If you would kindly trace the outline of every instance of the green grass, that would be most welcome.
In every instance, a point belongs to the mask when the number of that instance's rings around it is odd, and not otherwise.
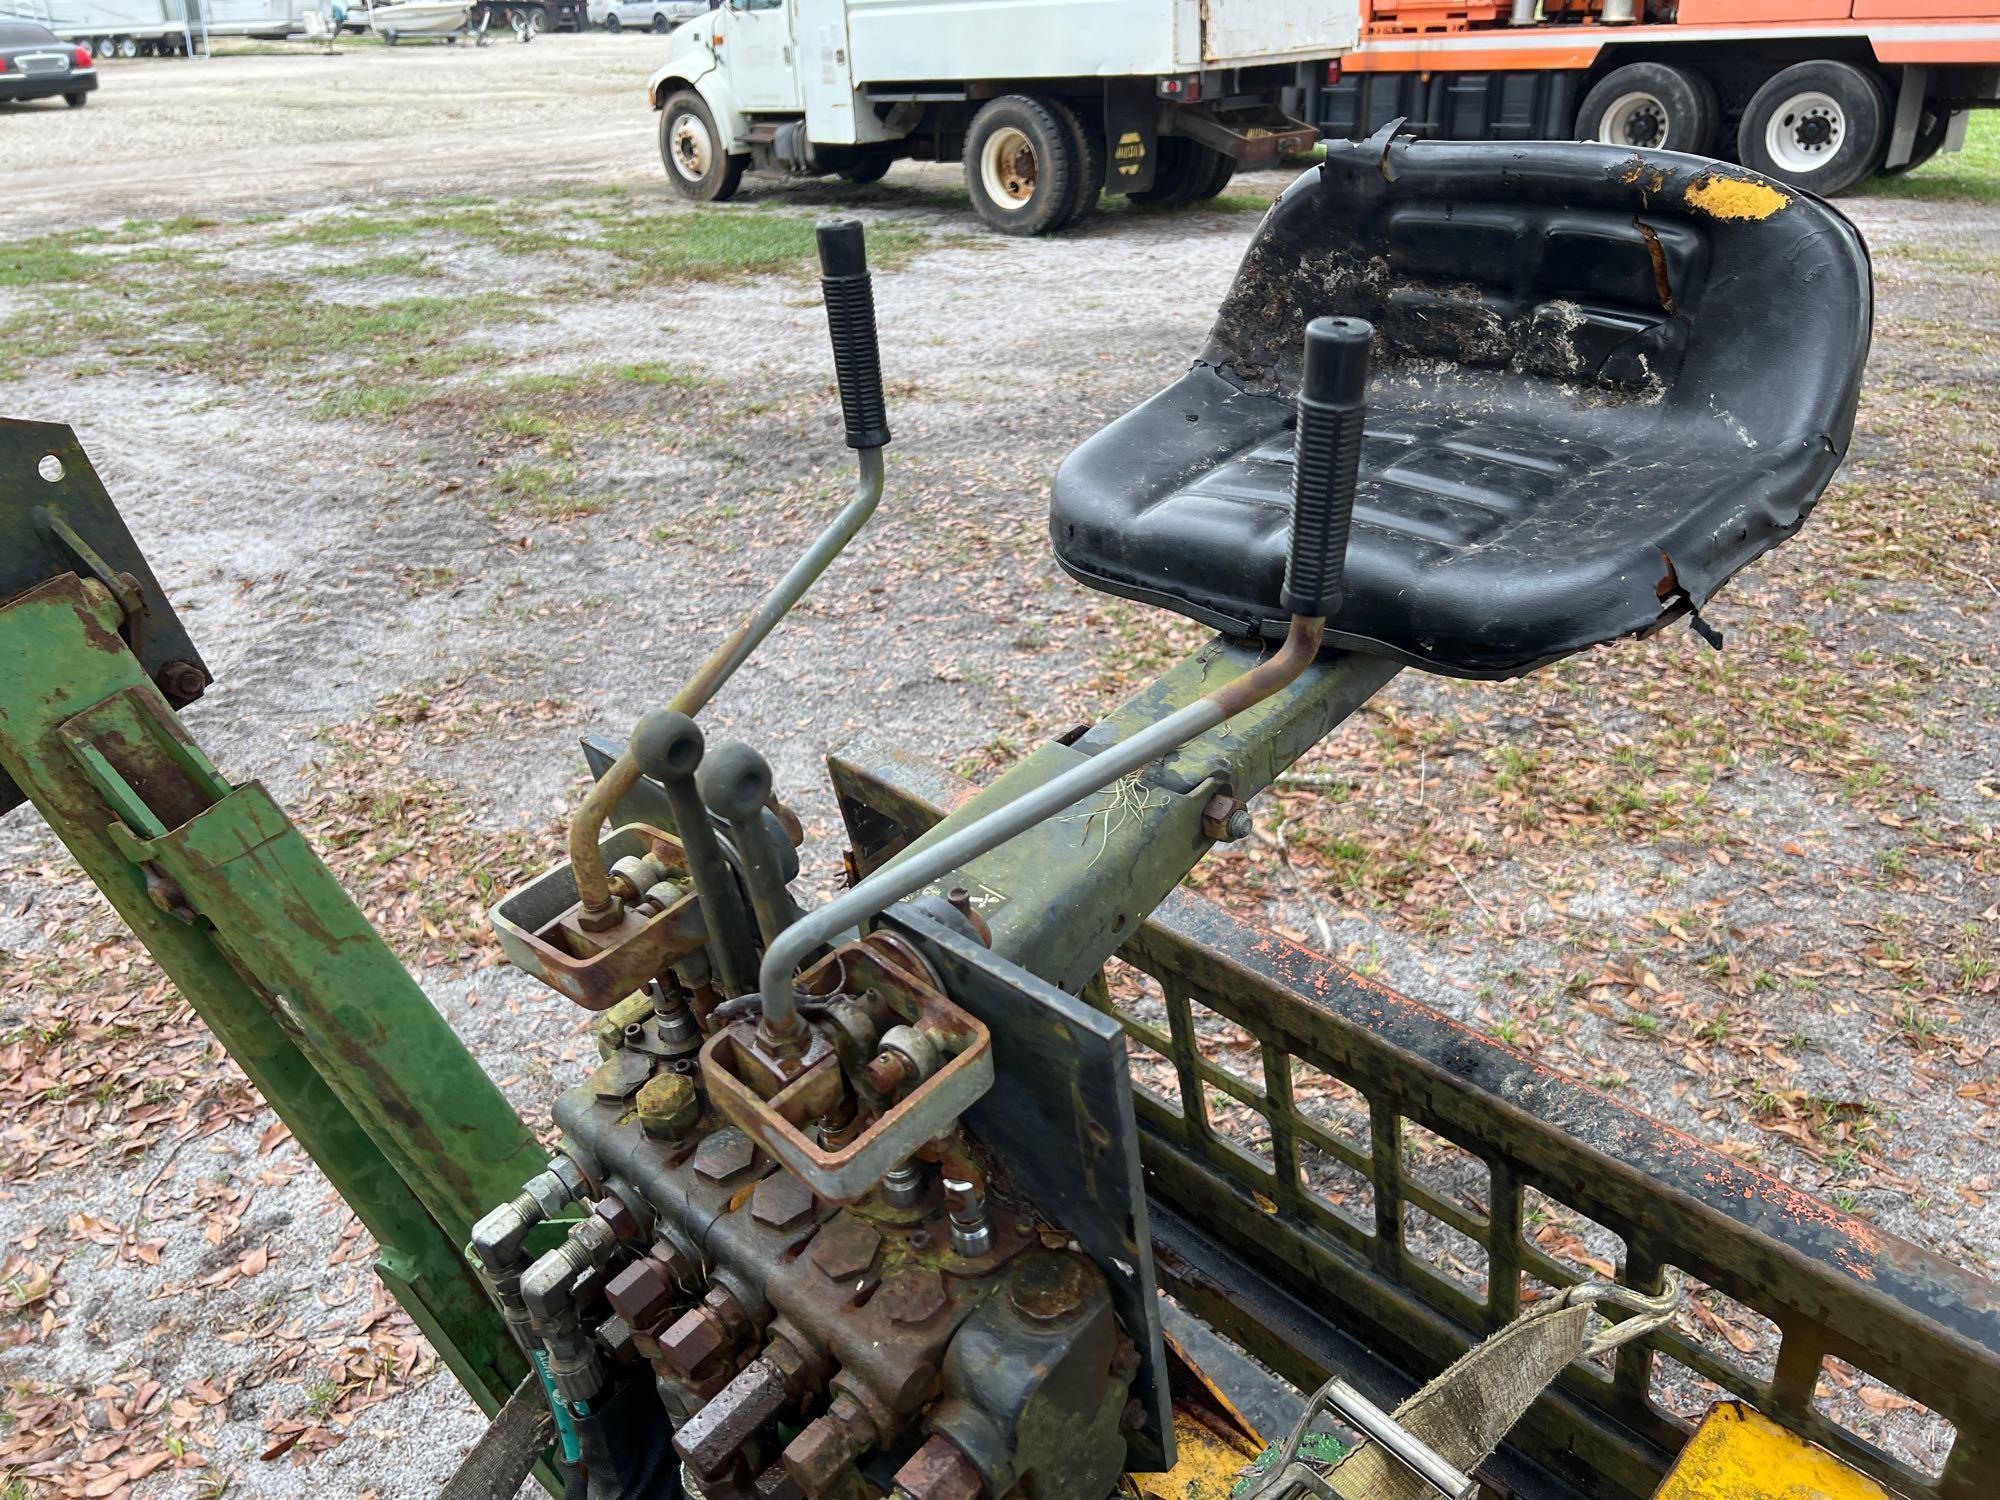
[[[1972,112],[1964,150],[1939,155],[1915,170],[1893,177],[1877,177],[1864,184],[1860,191],[1867,196],[1920,200],[1960,198],[2000,204],[2000,110],[1985,109]]]
[[[521,299],[497,291],[462,297],[415,297],[368,306],[317,301],[297,284],[274,280],[217,287],[213,296],[183,294],[160,346],[208,372],[239,378],[280,371],[293,376],[310,372],[300,367],[318,361],[341,361],[373,383],[426,356],[448,352],[442,347],[475,326],[527,315]]]
[[[690,212],[645,215],[599,214],[596,232],[578,242],[584,248],[608,252],[624,263],[631,283],[689,280],[729,280],[752,275],[807,269],[815,258],[814,221],[804,216],[764,214],[752,211],[707,209]],[[869,236],[869,259],[876,270],[894,269],[907,262],[928,240],[920,233],[893,225],[874,226]]]
[[[20,286],[88,282],[103,274],[109,267],[105,258],[82,253],[77,247],[80,241],[76,235],[51,236],[0,246],[0,286]]]

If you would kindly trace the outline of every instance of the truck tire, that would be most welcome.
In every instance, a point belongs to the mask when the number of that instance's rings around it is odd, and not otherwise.
[[[650,28],[653,33],[662,35],[666,34],[672,30],[672,26],[664,12],[656,12],[652,18]]]
[[[1234,163],[1232,159],[1185,137],[1161,136],[1156,145],[1157,156],[1153,186],[1129,195],[1134,202],[1157,207],[1178,207],[1211,199],[1221,192],[1233,175]]]
[[[975,116],[967,135],[962,164],[974,209],[988,226],[1009,235],[1034,236],[1057,230],[1074,204],[1075,180],[1083,168],[1068,132],[1044,101],[1025,95],[1006,95],[987,102]]]
[[[748,156],[727,154],[726,144],[708,106],[696,91],[682,89],[669,97],[661,110],[660,149],[668,180],[681,195],[699,202],[724,202],[735,195],[749,160]]]
[[[1888,144],[1887,92],[1859,67],[1842,61],[1814,60],[1787,67],[1763,85],[1745,108],[1738,134],[1739,157],[1743,165],[1820,196],[1834,196],[1856,185],[1879,168]]]
[[[1041,101],[1057,119],[1067,134],[1078,165],[1073,184],[1070,205],[1054,228],[1066,229],[1082,221],[1096,210],[1104,188],[1107,170],[1106,144],[1100,124],[1063,100],[1045,97]]]
[[[1715,88],[1703,75],[1681,67],[1644,61],[1613,69],[1588,91],[1578,111],[1575,130],[1577,139],[1622,147],[1671,150],[1698,155],[1711,154],[1723,115]]]
[[[606,14],[603,24],[604,30],[609,34],[618,34],[622,29],[622,23],[615,10]]]
[[[895,159],[888,150],[864,153],[838,172],[841,179],[852,185],[863,186],[880,181],[886,174]]]
[[[90,97],[89,92],[74,92],[64,95],[65,102],[68,107],[74,109],[83,108],[88,104]]]
[[[1206,159],[1207,173],[1197,181],[1192,202],[1208,202],[1219,196],[1233,179],[1237,164],[1233,158],[1207,148],[1197,147],[1199,155]]]

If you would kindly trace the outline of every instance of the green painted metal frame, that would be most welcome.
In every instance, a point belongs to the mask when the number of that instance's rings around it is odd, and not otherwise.
[[[376,1270],[460,1381],[488,1413],[499,1409],[529,1370],[461,1251],[474,1219],[546,1165],[546,1153],[261,784],[230,787],[195,746],[121,633],[126,613],[102,582],[66,571],[0,604],[0,767],[24,792],[382,1247]]]
[[[1622,1349],[1611,1377],[1576,1367],[1530,1412],[1507,1445],[1530,1477],[1515,1490],[1631,1500],[1652,1494],[1687,1429],[1651,1397],[1654,1361],[1667,1355],[1904,1493],[1925,1500],[1985,1500],[2000,1469],[2000,1287],[1719,1153],[1325,958],[1230,917],[1208,901],[1179,890],[1129,934],[1115,957],[1157,986],[1146,1016],[1094,976],[1083,989],[1177,1080],[1178,1102],[1135,1084],[1160,1281],[1193,1311],[1305,1389],[1355,1359],[1407,1392],[1517,1312],[1524,1273],[1555,1287],[1577,1279],[1524,1233],[1524,1196],[1533,1188],[1623,1237],[1622,1281],[1651,1292],[1672,1264],[1768,1318],[1782,1334],[1772,1381],[1667,1329]],[[828,757],[858,869],[865,873],[987,795],[862,733]],[[1931,1477],[1825,1418],[1814,1406],[1816,1378],[1825,1357],[1840,1357],[1953,1422],[1957,1437],[1940,1476]],[[1484,1212],[1469,1212],[1409,1170],[1403,1143],[1411,1122],[1470,1152],[1488,1180]],[[1405,1229],[1414,1206],[1477,1243],[1492,1293],[1476,1297],[1430,1260]],[[1337,1160],[1368,1180],[1373,1212],[1358,1220],[1314,1192],[1300,1172],[1303,1150]],[[1366,1129],[1348,1139],[1296,1094],[1301,1067],[1348,1085],[1365,1100]],[[1095,880],[1084,852],[1048,851],[1032,878],[1042,909],[1058,913],[1063,890]],[[1218,1067],[1198,1046],[1203,1011],[1238,1027],[1255,1042],[1238,1072]],[[1237,1116],[1218,1120],[1211,1096]]]

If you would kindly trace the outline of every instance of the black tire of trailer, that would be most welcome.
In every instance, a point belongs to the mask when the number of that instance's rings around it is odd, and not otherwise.
[[[1604,76],[1588,91],[1578,109],[1575,128],[1577,139],[1627,147],[1670,150],[1699,155],[1711,155],[1724,117],[1716,88],[1704,75],[1681,66],[1639,61],[1619,67]]]
[[[1075,177],[1084,169],[1067,131],[1047,102],[1027,95],[1004,95],[987,102],[975,116],[967,133],[962,162],[969,195],[979,218],[998,232],[1019,236],[1039,236],[1060,228],[1065,214],[1074,207]]]
[[[750,157],[727,153],[724,137],[704,100],[692,89],[683,89],[669,96],[661,109],[660,144],[662,163],[669,181],[681,195],[699,202],[725,202],[736,194]],[[680,162],[675,126],[682,118],[699,127],[699,141],[706,141],[707,161],[698,175],[689,173]],[[698,142],[691,131],[687,145],[698,150]]]
[[[1880,81],[1858,66],[1847,62],[1814,60],[1791,65],[1766,82],[1755,94],[1744,111],[1738,132],[1738,156],[1745,166],[1822,197],[1836,197],[1877,171],[1886,152],[1889,120],[1888,92]]]
[[[1054,228],[1059,230],[1072,227],[1091,215],[1099,205],[1107,175],[1107,152],[1102,127],[1093,116],[1089,100],[1080,110],[1062,100],[1050,97],[1040,100],[1065,128],[1077,163],[1070,204]]]

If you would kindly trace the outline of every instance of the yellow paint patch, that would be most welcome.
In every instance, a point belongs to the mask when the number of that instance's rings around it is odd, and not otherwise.
[[[1717,174],[1707,174],[1696,180],[1686,191],[1684,198],[1689,207],[1718,219],[1733,220],[1761,220],[1769,218],[1792,202],[1790,196],[1765,183],[1748,181]]]
[[[1743,1403],[1731,1401],[1716,1404],[1685,1446],[1654,1500],[1894,1500],[1889,1491],[1820,1448],[1787,1431]]]

